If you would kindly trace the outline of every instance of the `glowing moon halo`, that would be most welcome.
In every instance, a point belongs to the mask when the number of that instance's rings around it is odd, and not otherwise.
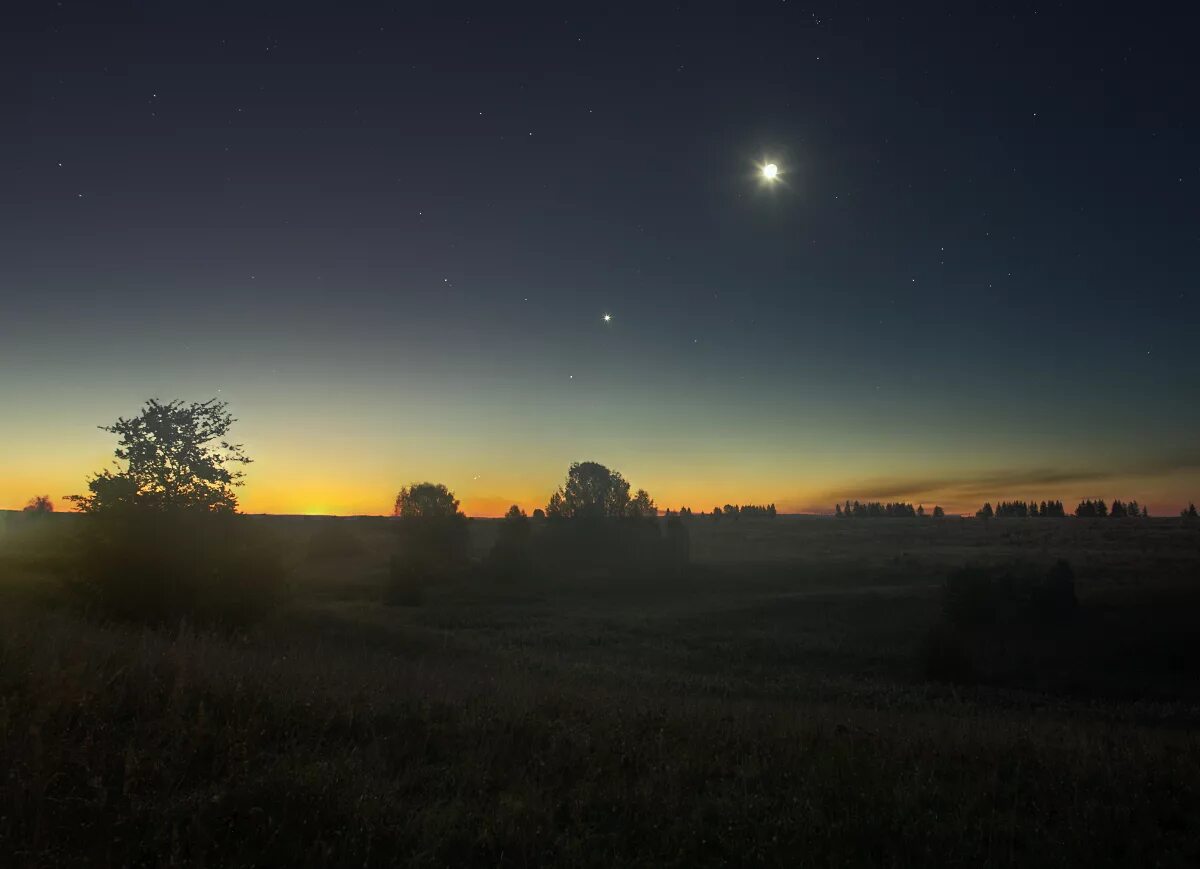
[[[770,181],[776,181],[779,175],[779,169],[776,163],[767,163],[762,168],[762,175],[765,180]]]

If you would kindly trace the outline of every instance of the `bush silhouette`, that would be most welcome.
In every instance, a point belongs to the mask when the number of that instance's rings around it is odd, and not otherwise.
[[[669,563],[677,568],[685,567],[690,561],[690,533],[687,525],[680,516],[672,516],[666,520],[665,544]]]
[[[338,518],[324,518],[317,521],[317,525],[309,536],[307,548],[308,557],[315,560],[322,560],[352,557],[361,553],[364,548],[362,541],[350,526],[350,520]]]
[[[512,505],[501,521],[496,540],[488,557],[488,570],[496,578],[503,581],[510,581],[529,576],[533,569],[532,532],[530,520],[517,505]]]
[[[90,611],[107,618],[162,624],[187,620],[201,623],[241,626],[262,618],[282,599],[284,588],[284,572],[278,551],[246,517],[205,511],[146,511],[89,517],[81,532],[77,556],[66,578],[67,586]]]
[[[42,495],[31,498],[24,508],[22,512],[29,515],[47,515],[54,512],[54,504],[48,495]]]
[[[967,566],[954,571],[947,579],[942,590],[942,609],[945,620],[950,624],[962,627],[988,625],[1015,621],[1060,621],[1072,615],[1077,607],[1074,572],[1068,562],[1059,559],[1048,571],[1039,571],[1033,566],[1021,564],[997,567]]]
[[[921,645],[920,658],[925,677],[932,680],[961,684],[973,683],[978,678],[970,646],[960,629],[943,622],[932,626],[924,637]]]

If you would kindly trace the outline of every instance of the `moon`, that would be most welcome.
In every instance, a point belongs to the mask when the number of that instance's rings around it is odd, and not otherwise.
[[[775,181],[779,176],[779,169],[776,163],[767,163],[762,168],[762,176],[768,181]]]

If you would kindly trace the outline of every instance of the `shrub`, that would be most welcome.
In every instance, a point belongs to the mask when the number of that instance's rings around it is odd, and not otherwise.
[[[409,603],[414,596],[414,590],[428,583],[443,581],[461,573],[467,566],[468,531],[467,518],[461,514],[449,516],[397,518],[398,552],[392,557],[388,586],[385,592],[385,603]]]
[[[512,581],[531,574],[533,567],[532,541],[530,520],[518,506],[513,505],[506,514],[499,527],[496,540],[487,560],[488,572],[497,579],[504,581]]]
[[[949,624],[978,626],[1019,620],[1030,621],[1060,621],[1070,616],[1077,608],[1074,573],[1068,561],[1059,560],[1047,571],[1040,571],[1034,566],[1022,564],[996,567],[967,566],[954,571],[947,579],[942,590],[943,614]]]
[[[416,569],[401,556],[393,555],[390,561],[388,579],[384,592],[383,602],[388,605],[409,606],[420,606],[425,602],[428,577]]]
[[[670,563],[670,554],[656,519],[606,519],[602,518],[560,519],[551,518],[539,540],[539,554],[557,568],[590,570],[597,569],[622,571],[659,568]]]
[[[308,556],[315,560],[333,559],[350,557],[360,554],[364,548],[361,540],[344,519],[329,518],[316,520],[317,524],[308,539]]]
[[[130,511],[89,517],[79,536],[76,556],[67,569],[67,587],[88,610],[104,617],[154,624],[186,621],[222,625],[243,625],[262,618],[282,600],[285,576],[279,554],[245,516],[189,510],[160,512]]]
[[[976,681],[977,675],[972,655],[965,639],[960,631],[953,626],[938,622],[926,633],[921,650],[921,660],[926,678],[934,680],[963,684]]]

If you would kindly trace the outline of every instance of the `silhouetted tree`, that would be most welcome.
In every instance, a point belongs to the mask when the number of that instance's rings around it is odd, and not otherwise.
[[[399,549],[391,563],[391,577],[386,596],[388,603],[418,603],[427,582],[452,574],[465,566],[468,537],[467,518],[458,510],[459,502],[445,485],[426,482],[413,484],[402,489],[396,499],[393,514],[397,520]]]
[[[1101,499],[1085,499],[1079,503],[1075,511],[1075,516],[1079,518],[1105,518],[1108,514],[1108,507],[1106,502]]]
[[[916,515],[921,518],[925,518],[925,510],[922,504],[917,507]]]
[[[529,574],[532,565],[531,530],[528,516],[516,505],[512,505],[501,520],[496,540],[488,559],[491,570],[500,579],[511,580]]]
[[[233,489],[242,484],[243,472],[230,468],[252,462],[239,446],[226,440],[234,419],[227,409],[227,403],[216,399],[188,404],[178,401],[163,403],[151,398],[136,418],[120,418],[112,425],[100,429],[118,435],[118,446],[115,452],[117,471],[103,470],[88,481],[90,494],[67,496],[82,512],[95,513],[120,509],[139,508],[155,510],[196,509],[213,512],[235,512],[238,504]]]
[[[32,497],[23,509],[23,513],[41,515],[54,513],[54,505],[48,494]]]
[[[282,597],[285,570],[280,556],[237,511],[235,488],[243,483],[240,467],[251,462],[240,446],[227,440],[234,420],[225,403],[214,399],[197,403],[149,400],[134,418],[122,418],[100,429],[117,435],[114,470],[103,470],[88,480],[89,495],[69,496],[89,518],[81,527],[79,558],[69,585],[94,610],[115,618],[164,623],[183,618],[198,622],[244,623],[264,614]]]
[[[943,508],[940,506],[935,506],[933,510],[933,518],[944,518],[945,514]]]
[[[714,507],[712,511],[712,515],[714,519],[719,519],[722,515],[722,511],[720,507]]]
[[[547,526],[540,538],[539,550],[556,566],[567,569],[576,568],[638,569],[662,565],[667,554],[663,541],[663,530],[657,520],[657,508],[647,491],[639,489],[632,498],[629,494],[630,485],[619,473],[595,462],[571,464],[565,485],[554,493],[547,508]]]
[[[670,563],[677,568],[688,564],[690,557],[690,534],[686,524],[677,516],[673,516],[667,519],[665,541]]]
[[[1110,518],[1128,518],[1128,511],[1126,505],[1121,501],[1115,498],[1109,511]]]
[[[414,483],[408,487],[402,488],[396,498],[393,513],[395,517],[405,519],[445,518],[455,516],[458,512],[459,502],[444,484],[424,483]]]
[[[844,518],[914,518],[918,515],[915,507],[910,503],[896,502],[892,503],[847,501],[839,514]]]
[[[983,507],[975,513],[977,518],[990,519],[994,516],[994,511],[989,501],[983,505]]]
[[[532,520],[543,520],[547,517],[545,511],[541,508],[536,508],[532,513]]]
[[[835,504],[835,518],[843,518],[843,513],[842,508],[840,504]]]
[[[634,496],[629,502],[626,508],[626,515],[632,518],[649,518],[656,517],[658,512],[657,508],[647,492],[643,489],[638,489]]]
[[[1185,509],[1181,511],[1181,517],[1187,520],[1195,520],[1200,516],[1194,503],[1189,503],[1189,506]]]
[[[553,494],[546,508],[546,515],[552,519],[566,518],[581,519],[621,518],[629,515],[630,506],[629,483],[617,472],[595,462],[572,463],[569,469],[565,485]]]

